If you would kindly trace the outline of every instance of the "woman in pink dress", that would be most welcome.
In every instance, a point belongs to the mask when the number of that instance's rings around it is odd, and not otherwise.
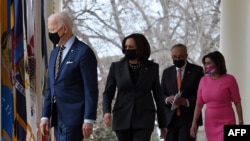
[[[202,110],[203,105],[206,104],[205,117],[205,124],[204,124],[207,141],[224,141],[224,125],[231,125],[236,124],[235,114],[232,106],[232,102],[234,103],[239,120],[239,124],[243,124],[243,120],[241,102],[238,85],[235,78],[231,75],[227,73],[224,56],[220,52],[216,51],[208,54],[203,57],[202,62],[203,63],[206,75],[201,79],[199,85],[197,98],[195,111],[191,129],[189,134],[193,137],[195,137],[197,129],[197,120]]]

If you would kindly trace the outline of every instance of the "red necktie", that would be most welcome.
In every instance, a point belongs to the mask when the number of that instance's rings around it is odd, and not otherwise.
[[[180,92],[182,80],[182,71],[179,67],[177,75],[177,82],[178,94]],[[176,110],[176,115],[179,116],[180,116],[181,112],[179,106]]]

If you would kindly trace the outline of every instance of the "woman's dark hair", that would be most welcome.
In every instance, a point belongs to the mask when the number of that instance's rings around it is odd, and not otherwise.
[[[148,41],[144,35],[139,33],[134,33],[132,34],[131,34],[124,38],[122,42],[122,52],[125,53],[125,48],[126,50],[125,44],[127,39],[130,38],[134,39],[135,43],[136,43],[137,49],[138,60],[142,62],[143,62],[147,61],[151,53],[150,46],[150,45]]]
[[[216,66],[216,72],[221,75],[224,74],[228,73],[227,72],[225,60],[224,56],[218,51],[213,51],[215,52],[208,53],[207,55],[203,56],[202,61],[203,65],[205,65],[205,60],[206,58],[210,58],[214,63]]]

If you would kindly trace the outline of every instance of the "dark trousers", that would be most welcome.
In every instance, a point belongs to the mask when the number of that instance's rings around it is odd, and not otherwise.
[[[190,135],[190,131],[191,125],[189,124],[185,124],[187,123],[183,122],[182,123],[183,119],[181,120],[177,117],[175,117],[170,125],[168,129],[167,137],[166,137],[165,141],[195,141],[195,138],[192,138]]]
[[[57,123],[57,126],[55,126],[54,131],[56,139],[56,141],[83,141],[82,125],[76,126],[67,126],[61,122]]]
[[[151,137],[152,131],[151,129],[147,129],[141,128],[143,129],[139,129],[129,128],[131,129],[121,130],[116,130],[115,132],[117,137],[119,141],[150,141]]]
[[[195,138],[190,137],[190,127],[189,129],[185,127],[180,127],[180,128],[173,130],[169,130],[167,134],[167,136],[165,140],[166,141],[195,141]]]

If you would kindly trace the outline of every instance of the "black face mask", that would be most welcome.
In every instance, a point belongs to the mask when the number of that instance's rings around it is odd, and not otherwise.
[[[133,60],[137,58],[136,49],[128,49],[130,50],[125,50],[125,51],[124,54],[125,52],[125,57],[129,60]]]
[[[182,60],[173,60],[174,65],[179,68],[183,67],[185,63],[185,60],[181,59]]]
[[[60,39],[60,35],[59,37],[58,33],[49,33],[49,38],[52,42],[54,45],[58,44]]]

